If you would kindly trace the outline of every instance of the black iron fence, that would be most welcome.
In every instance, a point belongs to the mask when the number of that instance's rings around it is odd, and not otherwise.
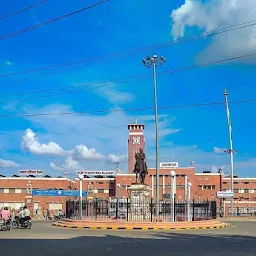
[[[130,202],[130,199],[121,199],[115,200],[104,201],[106,200],[84,201],[82,203],[82,212],[83,218],[90,220],[103,220],[110,219],[132,221],[148,221],[152,222],[157,221],[194,221],[216,219],[217,214],[216,201],[210,202],[209,201],[203,202],[197,202],[193,201],[189,202],[167,201],[161,201],[159,204],[159,215],[157,216],[156,212],[157,206],[154,200],[146,201],[148,202],[134,201]],[[66,201],[66,214],[67,218],[78,219],[80,215],[79,207],[80,207],[79,201]]]

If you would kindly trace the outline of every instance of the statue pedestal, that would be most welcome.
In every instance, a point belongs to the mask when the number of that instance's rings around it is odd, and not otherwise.
[[[137,184],[133,184],[127,188],[130,194],[130,205],[129,220],[134,221],[150,221],[151,217],[150,208],[150,202],[151,204],[150,196],[152,189],[147,185]]]

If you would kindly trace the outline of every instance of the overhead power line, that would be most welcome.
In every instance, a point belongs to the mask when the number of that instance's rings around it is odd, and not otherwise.
[[[47,2],[48,2],[48,0],[44,0],[42,1],[37,3],[24,8],[13,12],[4,16],[0,17],[0,20],[2,20],[18,14],[22,12],[27,11],[34,8]]]
[[[83,8],[72,12],[58,17],[52,19],[26,28],[21,29],[11,33],[1,36],[0,35],[0,40],[4,40],[11,37],[36,29],[42,27],[51,23],[53,23],[63,19],[74,15],[82,12],[100,5],[110,1],[111,0],[105,0],[97,3]]]
[[[80,84],[59,88],[53,88],[42,90],[35,91],[28,93],[30,94],[35,93],[46,92],[56,90],[61,90],[73,88],[83,87],[83,89],[94,89],[116,85],[128,82],[134,80],[138,80],[151,78],[153,74],[144,74],[142,75],[132,76],[121,78],[110,80],[101,81],[92,83],[88,83]],[[158,72],[157,74],[160,75],[168,75],[180,72],[191,70],[198,68],[206,67],[224,63],[248,57],[255,56],[256,56],[256,53],[248,53],[250,54],[246,54],[218,60],[199,64],[195,65],[187,66],[175,69],[171,69]],[[35,96],[35,97],[26,98],[19,100],[4,101],[0,102],[1,104],[8,103],[18,103],[24,101],[29,101],[37,99],[47,98],[66,94],[70,94],[78,92],[80,92],[83,90],[73,90],[71,91],[67,91],[44,95]],[[12,96],[14,95],[18,95],[16,94],[12,94]],[[19,96],[21,95],[23,94],[19,94]]]
[[[89,114],[105,113],[120,112],[126,112],[145,111],[154,110],[154,107],[143,107],[139,108],[134,108],[118,109],[106,110],[108,109],[100,110],[87,111],[75,112],[66,112],[46,113],[29,113],[25,114],[9,115],[0,115],[0,118],[12,118],[27,117],[48,116],[68,115]],[[189,104],[179,105],[174,105],[160,106],[157,108],[162,109],[169,109],[182,108],[203,107],[214,106],[219,105],[223,105],[226,103],[224,102],[210,102],[208,103]],[[252,103],[256,103],[256,99],[252,100],[240,100],[228,102],[231,104]]]
[[[23,75],[29,73],[40,72],[42,71],[54,69],[55,71],[48,73],[40,74],[31,78],[37,77],[54,74],[60,72],[66,72],[66,70],[59,71],[55,69],[58,69],[68,67],[80,64],[83,65],[76,67],[71,70],[83,67],[91,63],[97,63],[103,61],[108,61],[114,58],[127,57],[150,50],[155,50],[176,45],[182,43],[189,42],[216,35],[232,31],[237,30],[256,25],[256,20],[246,22],[242,23],[221,28],[212,31],[208,31],[195,36],[186,37],[181,39],[163,42],[149,45],[120,52],[113,53],[92,58],[88,59],[82,59],[73,61],[65,62],[58,64],[49,65],[41,67],[29,69],[21,71],[0,74],[0,77],[8,77],[18,75]],[[27,77],[25,78],[21,78],[20,80],[26,80],[31,77]],[[11,82],[20,81],[18,80],[8,81]]]

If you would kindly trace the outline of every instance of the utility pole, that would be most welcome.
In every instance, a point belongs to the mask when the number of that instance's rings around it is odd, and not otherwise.
[[[229,109],[228,94],[226,89],[224,90],[224,94],[226,109],[227,119],[228,123],[229,135],[230,149],[226,151],[230,154],[231,173],[231,192],[234,193],[234,182],[233,183],[234,171],[234,163],[233,152],[234,154],[235,150],[233,150],[232,131],[232,128],[230,114]],[[231,199],[231,214],[234,215],[234,194],[233,195]]]
[[[157,55],[153,55],[153,57],[147,56],[146,59],[143,59],[142,62],[145,66],[149,68],[153,67],[153,71],[154,91],[154,100],[155,120],[155,130],[156,146],[155,150],[156,164],[156,216],[159,216],[160,201],[159,176],[159,171],[160,167],[159,164],[159,150],[158,121],[158,112],[157,93],[157,89],[156,70],[156,66],[164,64],[165,60],[163,56],[159,58],[158,59]]]

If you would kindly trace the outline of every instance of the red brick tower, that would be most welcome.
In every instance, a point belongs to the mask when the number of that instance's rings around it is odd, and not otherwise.
[[[143,132],[144,128],[144,125],[142,124],[128,124],[129,135],[128,140],[128,173],[132,173],[134,169],[135,161],[135,153],[138,152],[141,147],[144,152],[145,146],[145,140]]]

